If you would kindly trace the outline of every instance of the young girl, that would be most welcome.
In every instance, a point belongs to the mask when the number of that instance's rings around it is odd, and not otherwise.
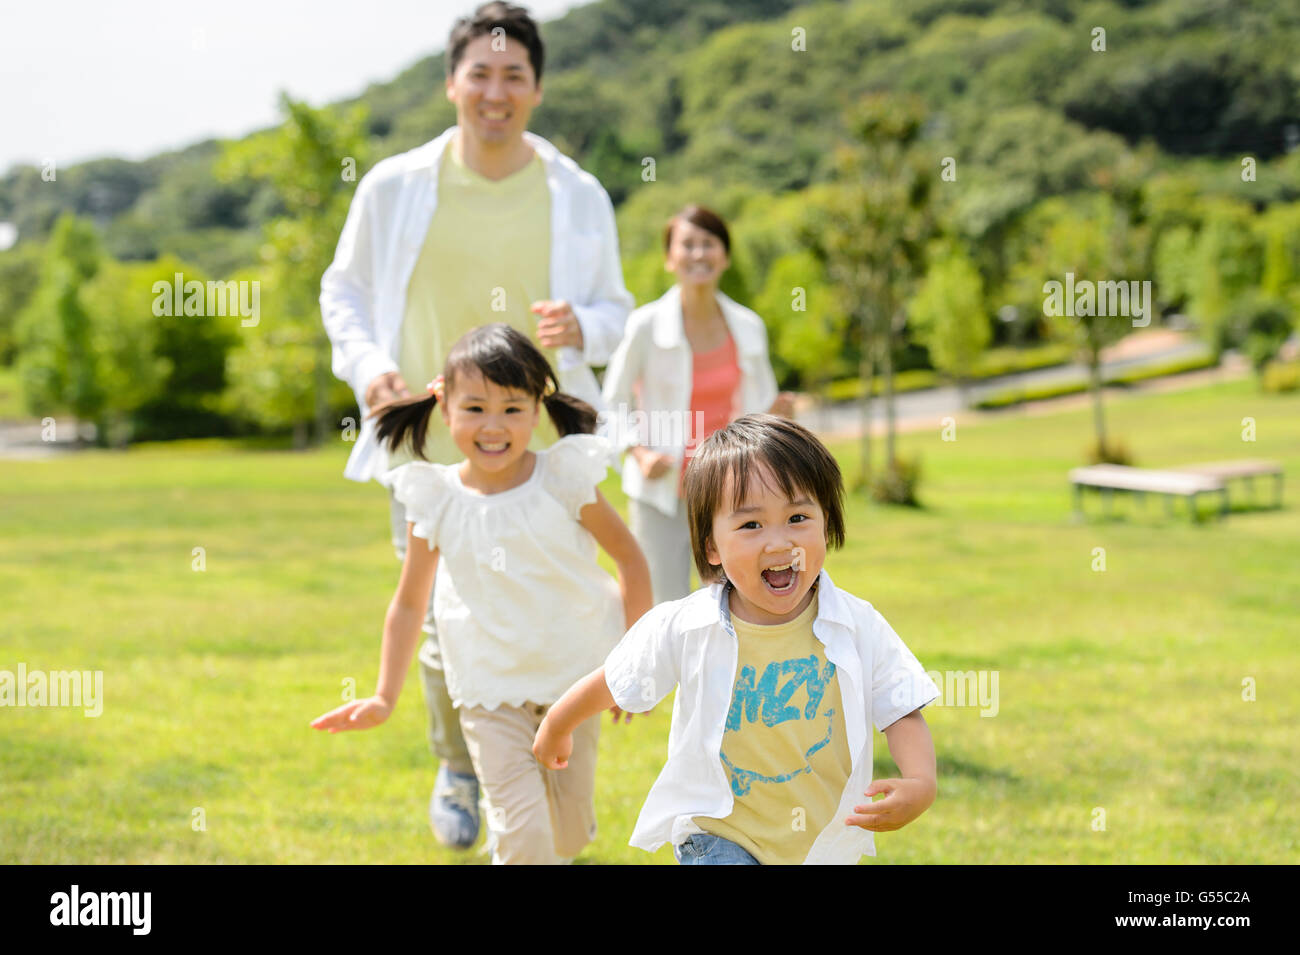
[[[533,752],[546,767],[559,768],[574,747],[573,728],[614,704],[629,712],[646,711],[680,684],[672,715],[667,761],[640,813],[630,844],[651,851],[670,840],[681,864],[853,863],[875,851],[872,833],[900,828],[920,815],[936,798],[936,766],[932,740],[919,709],[939,696],[937,688],[891,627],[868,602],[836,588],[823,568],[827,545],[843,544],[842,481],[836,461],[818,439],[795,422],[765,414],[741,416],[705,441],[686,470],[685,495],[694,558],[702,580],[715,583],[680,600],[659,604],[632,627],[601,667],[570,689],[550,710],[538,731]],[[872,725],[883,731],[902,777],[872,781]]]
[[[500,322],[471,330],[452,347],[441,379],[431,383],[429,396],[392,404],[382,412],[376,433],[394,449],[406,442],[421,449],[430,415],[436,403],[465,461],[452,467],[415,460],[392,471],[394,492],[408,514],[408,546],[398,588],[386,616],[377,694],[342,705],[311,723],[326,731],[372,728],[388,718],[396,704],[420,632],[435,575],[434,612],[449,690],[484,795],[494,863],[553,863],[572,858],[595,837],[594,780],[599,715],[574,724],[572,768],[561,774],[538,766],[530,750],[537,728],[549,707],[572,682],[603,660],[625,630],[652,606],[649,570],[633,536],[595,485],[605,476],[611,445],[593,433],[597,414],[591,406],[558,390],[550,363],[522,333]],[[526,449],[540,413],[543,404],[561,439],[537,453]],[[618,565],[618,585],[596,564],[598,543]]]

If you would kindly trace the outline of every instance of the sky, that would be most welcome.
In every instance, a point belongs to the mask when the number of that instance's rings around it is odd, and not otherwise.
[[[223,0],[220,4],[190,0],[70,0],[56,5],[0,0],[0,175],[18,161],[41,165],[52,158],[58,167],[105,156],[138,159],[214,137],[236,137],[278,122],[277,97],[281,89],[316,106],[359,94],[371,82],[388,81],[420,58],[443,49],[453,20],[474,10],[478,0]],[[584,0],[522,0],[537,20],[552,20]]]

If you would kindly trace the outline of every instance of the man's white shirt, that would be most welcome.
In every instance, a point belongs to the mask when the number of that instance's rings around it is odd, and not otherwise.
[[[365,389],[379,375],[398,370],[398,353],[408,285],[437,205],[438,172],[443,152],[458,129],[454,125],[426,145],[380,161],[359,181],[332,263],[322,277],[320,300],[323,322],[333,347],[332,372],[351,386],[362,414],[362,426],[344,473],[357,482],[385,476],[388,456],[375,437],[374,421],[366,418]],[[583,334],[583,349],[560,348],[557,359],[560,388],[601,408],[600,391],[590,367],[604,365],[622,338],[625,320],[635,302],[623,283],[613,205],[600,183],[544,139],[526,131],[524,137],[542,161],[551,198],[550,298],[570,302]],[[409,389],[420,389],[425,383],[407,382]]]

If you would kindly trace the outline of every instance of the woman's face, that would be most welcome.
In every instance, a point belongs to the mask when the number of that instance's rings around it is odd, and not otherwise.
[[[665,268],[676,275],[679,285],[702,285],[716,288],[729,263],[729,258],[721,240],[710,232],[687,221],[680,219],[674,222],[666,258]]]

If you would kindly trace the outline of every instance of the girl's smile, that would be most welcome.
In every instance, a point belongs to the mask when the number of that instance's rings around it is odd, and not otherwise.
[[[519,389],[504,387],[486,379],[480,372],[466,371],[456,377],[454,388],[449,388],[440,406],[454,442],[465,458],[460,473],[463,485],[487,494],[508,490],[526,481],[532,470],[532,455],[527,449],[540,416],[539,399]]]

